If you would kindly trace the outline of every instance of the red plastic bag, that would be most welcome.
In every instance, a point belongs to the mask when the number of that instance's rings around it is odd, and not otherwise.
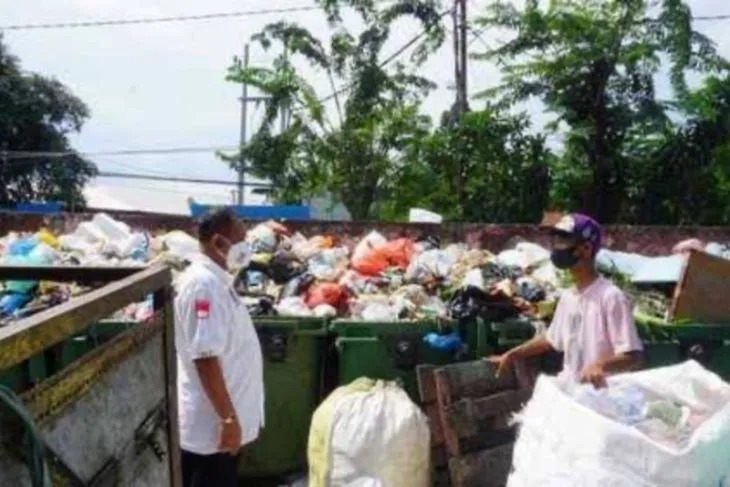
[[[347,294],[343,287],[336,283],[324,282],[312,286],[308,291],[305,300],[306,305],[311,309],[324,304],[330,305],[336,309],[340,309],[347,303]]]
[[[378,275],[389,267],[397,267],[403,269],[407,269],[414,251],[414,242],[406,238],[400,238],[372,248],[353,259],[352,268],[362,275],[371,276]]]

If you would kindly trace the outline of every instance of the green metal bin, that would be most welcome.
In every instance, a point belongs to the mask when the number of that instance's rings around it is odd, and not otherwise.
[[[484,328],[480,322],[471,322],[460,327],[455,321],[446,323],[429,320],[410,322],[368,322],[348,320],[335,320],[330,329],[337,335],[336,344],[338,355],[338,376],[340,385],[345,385],[361,377],[399,381],[412,399],[419,400],[415,367],[420,364],[442,365],[456,361],[472,359],[479,355],[487,355],[487,339]],[[423,337],[429,333],[444,331],[448,329],[455,330],[460,328],[467,345],[466,354],[435,350],[423,342]]]
[[[45,379],[48,375],[45,356],[42,353],[27,360],[8,369],[0,371],[0,384],[12,389],[14,392],[19,393],[26,391]]]
[[[265,426],[257,441],[245,448],[239,462],[239,473],[242,478],[276,477],[306,468],[307,462],[307,444],[311,417],[323,398],[328,346],[328,320],[319,318],[253,317],[261,344],[264,358],[265,409]]]
[[[104,320],[90,326],[82,333],[68,339],[52,350],[53,364],[50,368],[50,375],[54,374],[65,368],[73,362],[97,347],[135,326],[138,322],[130,320]]]

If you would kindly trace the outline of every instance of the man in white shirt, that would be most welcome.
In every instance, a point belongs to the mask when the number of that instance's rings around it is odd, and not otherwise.
[[[233,280],[227,269],[241,264],[247,256],[244,225],[231,211],[221,210],[205,216],[198,226],[200,254],[176,282],[175,314],[176,318],[176,343],[178,358],[178,398],[184,487],[233,487],[237,485],[237,454],[242,446],[256,440],[264,422],[264,396],[262,355],[259,340],[247,310],[233,289]]]

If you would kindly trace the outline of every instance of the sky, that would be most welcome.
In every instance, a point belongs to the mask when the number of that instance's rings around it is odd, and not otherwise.
[[[322,12],[316,10],[286,14],[275,14],[211,20],[67,29],[23,30],[5,30],[4,41],[21,61],[23,69],[58,78],[89,106],[92,115],[79,135],[73,137],[74,147],[83,152],[109,152],[134,149],[160,149],[184,147],[227,147],[239,145],[241,113],[239,99],[242,86],[225,81],[226,71],[235,56],[240,56],[248,39],[268,23],[283,19],[297,22],[326,39],[328,26]],[[307,6],[313,5],[312,0],[208,0],[204,2],[180,2],[176,0],[0,0],[0,27],[9,25],[183,16]],[[211,152],[206,153],[144,156],[95,156],[91,159],[104,171],[147,173],[158,175],[235,180],[235,174]],[[197,185],[105,179],[96,181],[97,189],[132,186],[148,194],[145,203],[153,207],[165,198],[183,198],[194,190],[200,200],[230,201],[232,188],[220,186],[201,188]],[[448,40],[443,49],[423,66],[421,73],[440,86],[426,101],[423,109],[435,118],[452,103],[453,61]],[[498,78],[498,69],[485,63],[472,61],[469,65],[469,92],[477,92],[493,84]],[[716,42],[720,53],[730,58],[730,21],[696,23],[696,27]],[[730,2],[723,0],[689,0],[695,16],[730,13]],[[404,21],[396,27],[385,53],[394,52],[420,31],[415,23]],[[250,49],[251,65],[267,66],[278,53],[265,51],[256,43]],[[311,75],[318,93],[325,97],[332,92],[327,77],[301,66],[305,74]],[[502,33],[488,31],[470,42],[470,49],[479,50],[483,41],[492,46],[501,39]],[[251,134],[260,119],[261,108],[250,104],[247,124]],[[476,16],[489,0],[468,0],[471,16]],[[543,116],[539,106],[529,106],[529,111],[537,125]],[[345,18],[348,26],[358,27],[356,16],[347,11]],[[249,192],[245,195],[250,204],[262,201]]]

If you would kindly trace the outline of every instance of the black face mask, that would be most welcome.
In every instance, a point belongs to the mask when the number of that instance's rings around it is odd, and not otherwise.
[[[566,270],[571,268],[575,266],[579,259],[575,254],[576,248],[575,246],[563,249],[556,249],[551,252],[551,260],[554,266],[559,269]]]

